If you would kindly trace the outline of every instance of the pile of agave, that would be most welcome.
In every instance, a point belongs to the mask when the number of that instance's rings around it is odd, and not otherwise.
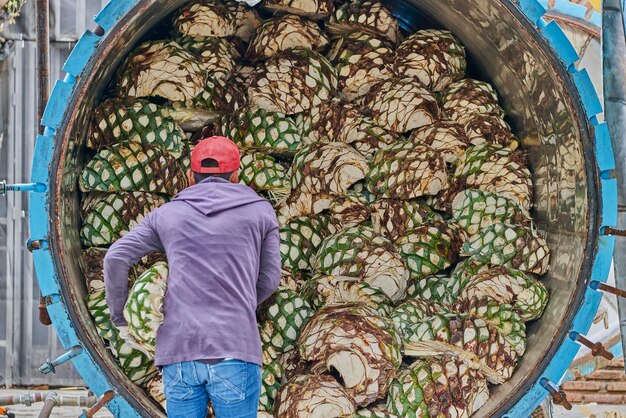
[[[526,347],[526,323],[540,318],[548,300],[547,288],[537,279],[548,269],[549,251],[528,213],[532,199],[531,175],[491,84],[466,77],[465,49],[450,31],[431,29],[405,35],[388,9],[376,1],[360,0],[340,4],[330,0],[266,0],[256,9],[231,1],[206,0],[188,4],[173,17],[173,37],[140,44],[119,70],[111,96],[96,107],[86,147],[92,152],[81,173],[83,265],[89,290],[88,304],[99,332],[126,375],[163,405],[162,383],[153,365],[155,332],[162,319],[162,297],[166,291],[167,267],[162,254],[149,255],[134,267],[129,277],[130,296],[125,312],[132,334],[145,352],[132,349],[121,340],[109,320],[102,279],[102,259],[108,246],[187,185],[185,174],[194,142],[208,133],[227,135],[243,150],[241,180],[274,203],[281,226],[281,250],[284,275],[278,292],[259,308],[259,328],[263,344],[263,386],[259,410],[276,417],[381,417],[470,416],[488,400],[490,387],[510,379]]]

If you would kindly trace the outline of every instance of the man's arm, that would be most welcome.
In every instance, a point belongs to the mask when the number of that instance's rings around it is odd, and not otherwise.
[[[266,234],[263,241],[261,251],[259,276],[256,287],[257,293],[257,305],[259,305],[273,294],[280,282],[281,276],[281,265],[280,244],[279,229],[277,221],[273,218],[271,228]]]
[[[157,233],[154,221],[155,215],[154,211],[146,216],[143,221],[112,245],[106,253],[104,261],[104,274],[106,302],[109,307],[111,320],[117,326],[127,326],[123,314],[123,309],[128,297],[128,274],[130,267],[146,255],[155,252],[164,252],[163,247]]]

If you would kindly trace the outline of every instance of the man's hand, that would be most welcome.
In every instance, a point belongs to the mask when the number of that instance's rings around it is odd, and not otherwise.
[[[154,357],[154,354],[149,352],[130,335],[129,328],[128,326],[118,326],[117,328],[119,333],[119,337],[131,348],[139,351],[143,353],[151,359]]]

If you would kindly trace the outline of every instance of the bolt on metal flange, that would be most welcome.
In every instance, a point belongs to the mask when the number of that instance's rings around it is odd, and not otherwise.
[[[567,399],[565,392],[557,386],[552,383],[548,378],[542,377],[539,382],[542,387],[547,391],[552,398],[554,404],[564,407],[567,411],[572,409],[572,405]]]
[[[573,330],[569,335],[572,340],[577,342],[589,348],[591,352],[594,357],[601,356],[611,361],[614,357],[614,355],[606,349],[602,343],[598,342],[594,343],[579,333]]]

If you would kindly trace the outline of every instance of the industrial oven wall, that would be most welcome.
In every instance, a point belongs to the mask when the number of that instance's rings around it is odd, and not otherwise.
[[[542,18],[545,8],[537,1],[432,0],[410,1],[385,1],[405,30],[411,31],[427,26],[442,26],[454,31],[466,46],[472,71],[477,76],[491,81],[498,90],[510,120],[528,153],[535,186],[534,216],[552,251],[550,273],[543,279],[552,295],[542,321],[528,328],[528,350],[513,378],[495,390],[489,402],[478,414],[488,416],[526,417],[547,393],[545,388],[549,381],[556,383],[579,348],[568,336],[572,330],[585,334],[602,295],[587,287],[589,279],[606,281],[614,240],[599,233],[601,227],[615,225],[616,185],[608,174],[613,167],[613,156],[606,128],[596,117],[602,110],[588,75],[574,67],[577,55],[555,22],[547,24]],[[105,90],[116,69],[131,49],[164,19],[185,1],[113,1],[95,19],[105,33],[99,35],[87,31],[64,66],[68,77],[56,84],[42,122],[47,131],[37,139],[33,180],[48,185],[48,193],[32,196],[31,239],[40,242],[42,249],[35,251],[35,260],[42,291],[49,299],[48,309],[65,347],[74,349],[73,363],[97,395],[114,388],[118,395],[108,407],[118,416],[160,416],[156,406],[114,366],[95,330],[84,303],[84,285],[78,262],[80,248],[77,234],[79,221],[76,181],[90,112]]]

